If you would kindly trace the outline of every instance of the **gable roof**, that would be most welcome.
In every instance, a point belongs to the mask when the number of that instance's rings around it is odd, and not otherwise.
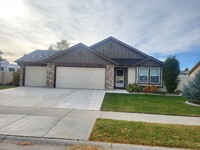
[[[156,62],[162,65],[163,65],[163,62],[150,56],[150,57],[139,62],[133,65],[134,66],[136,66],[146,62],[147,61],[151,60]]]
[[[132,51],[136,52],[146,57],[150,57],[150,56],[146,54],[131,46],[115,38],[111,36],[94,44],[89,47],[92,48],[92,49],[101,44],[109,41],[112,40],[126,47]]]
[[[189,72],[190,75],[200,64],[200,61],[198,61]]]
[[[56,54],[56,55],[51,56],[44,60],[43,61],[43,62],[47,62],[52,60],[53,59],[58,57],[64,54],[65,53],[75,49],[79,47],[82,47],[86,49],[92,53],[110,62],[117,65],[119,64],[115,61],[111,59],[106,56],[99,53],[93,50],[87,46],[82,43],[79,43],[65,50],[61,51],[61,52]]]
[[[77,45],[72,46],[65,50],[60,51],[48,50],[36,50],[26,55],[25,55],[17,60],[15,62],[19,64],[22,63],[44,63],[42,64],[49,63],[47,62],[62,55],[69,51],[73,50],[79,47],[83,47],[90,52],[94,54],[98,57],[102,59],[106,60],[112,63],[112,64],[121,65],[135,66],[150,60],[154,61],[160,64],[163,64],[163,62],[159,61],[159,60],[144,53],[138,50],[119,40],[111,36],[89,47],[81,43],[75,44]],[[142,58],[117,58],[108,57],[107,55],[95,50],[95,47],[101,44],[109,41],[110,43],[110,39],[113,43],[113,41],[123,46],[130,51],[130,54],[135,53],[136,53],[142,56]]]
[[[28,54],[27,54],[20,58],[15,61],[16,63],[25,62],[40,62],[50,57],[51,56],[55,55],[55,54],[59,53],[59,51],[49,50],[36,50],[32,52]]]

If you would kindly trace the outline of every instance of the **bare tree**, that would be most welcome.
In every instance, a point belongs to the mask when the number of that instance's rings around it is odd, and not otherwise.
[[[60,50],[64,50],[68,48],[69,46],[68,42],[66,41],[68,40],[63,40],[65,39],[61,40],[61,41],[56,43],[57,49]]]
[[[49,50],[55,50],[53,44],[51,44],[48,49]]]
[[[67,40],[62,39],[64,40],[59,41],[55,44],[51,44],[48,49],[49,50],[64,50],[68,48],[69,46],[69,42],[68,44]]]

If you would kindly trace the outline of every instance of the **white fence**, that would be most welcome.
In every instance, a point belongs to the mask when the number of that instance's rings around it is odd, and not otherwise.
[[[13,72],[7,71],[0,71],[0,84],[8,84],[13,81]]]
[[[189,78],[189,76],[187,75],[179,75],[179,80],[180,78],[179,86],[178,84],[177,90],[183,91],[184,84],[185,85],[187,85]]]

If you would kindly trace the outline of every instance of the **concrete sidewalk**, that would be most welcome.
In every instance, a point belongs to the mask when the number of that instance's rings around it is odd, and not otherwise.
[[[104,118],[117,120],[140,121],[144,122],[163,123],[173,124],[192,125],[200,126],[200,117],[190,117],[176,116],[158,115],[144,114],[130,113],[108,112],[96,111],[78,110],[66,109],[44,108],[34,108],[14,107],[0,106],[0,134],[3,135],[29,136],[37,137],[56,138],[72,139],[79,140],[88,140],[89,137],[95,122],[97,118]]]
[[[40,116],[55,117],[59,117],[63,118],[68,117],[80,118],[80,116],[84,119],[88,119],[92,117],[92,119],[102,118],[107,119],[119,120],[134,121],[148,122],[157,123],[176,124],[189,125],[193,125],[200,126],[200,117],[194,117],[180,116],[162,115],[152,114],[132,113],[115,112],[99,111],[92,111],[82,110],[72,109],[50,108],[30,107],[31,108],[23,107],[2,106],[0,106],[0,113],[1,117],[0,124],[0,128],[5,124],[13,121],[12,119],[14,116],[15,120],[17,120],[28,115],[29,116]],[[5,119],[4,116],[5,114],[7,114]]]
[[[137,121],[146,122],[157,123],[174,124],[189,125],[193,125],[200,126],[200,117],[196,117],[178,116],[160,115],[149,114],[135,113],[130,113],[112,112],[102,112],[100,118],[110,119],[117,120]]]

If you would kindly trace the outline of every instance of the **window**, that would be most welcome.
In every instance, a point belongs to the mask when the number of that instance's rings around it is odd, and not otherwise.
[[[14,71],[14,68],[9,68],[8,71]]]
[[[147,67],[140,67],[139,70],[139,83],[148,83],[149,73],[149,68]]]
[[[123,70],[117,70],[117,76],[123,76]]]
[[[160,68],[150,68],[150,83],[155,84],[159,84],[160,82]]]
[[[1,67],[1,71],[4,71],[4,67]]]
[[[161,82],[161,69],[157,67],[139,67],[138,70],[138,83],[145,84],[160,84]]]

